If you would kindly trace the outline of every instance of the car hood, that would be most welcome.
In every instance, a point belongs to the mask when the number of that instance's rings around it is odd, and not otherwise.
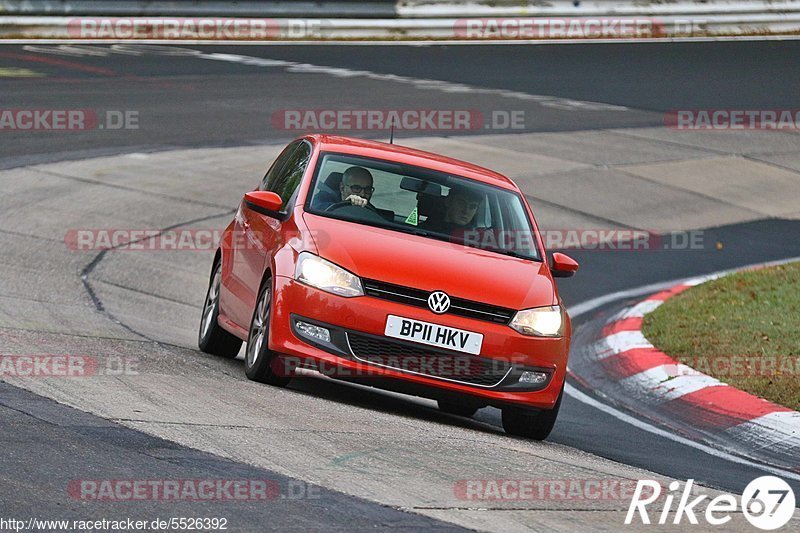
[[[555,303],[554,283],[544,263],[526,260],[415,235],[304,213],[303,218],[314,239],[319,255],[361,277],[429,291],[440,290],[452,296],[512,309],[551,305]]]

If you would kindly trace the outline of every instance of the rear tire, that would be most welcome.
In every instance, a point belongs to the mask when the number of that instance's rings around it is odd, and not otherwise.
[[[258,296],[250,325],[245,356],[245,374],[251,380],[279,387],[284,387],[290,382],[291,377],[282,375],[278,372],[280,363],[279,355],[269,349],[269,330],[272,306],[272,287],[271,278],[267,278],[263,283]]]
[[[556,403],[552,409],[535,411],[512,407],[507,407],[502,409],[502,421],[503,427],[507,434],[541,441],[546,439],[551,432],[556,422],[563,395],[563,385]]]
[[[236,358],[243,342],[238,338],[218,325],[219,308],[219,300],[221,284],[221,261],[217,260],[213,266],[202,315],[198,336],[198,346],[203,352],[227,358]]]
[[[476,414],[478,407],[467,405],[469,404],[461,404],[444,400],[438,400],[438,406],[441,411],[450,414],[470,418]]]

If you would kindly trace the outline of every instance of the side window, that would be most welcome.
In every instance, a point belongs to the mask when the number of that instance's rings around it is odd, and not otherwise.
[[[289,146],[278,158],[263,180],[261,189],[277,193],[282,198],[282,211],[286,210],[288,203],[298,188],[311,156],[311,145],[303,140]]]
[[[278,175],[290,157],[301,141],[297,141],[288,145],[279,155],[275,160],[261,181],[258,190],[263,191],[272,190],[268,188],[268,183]]]

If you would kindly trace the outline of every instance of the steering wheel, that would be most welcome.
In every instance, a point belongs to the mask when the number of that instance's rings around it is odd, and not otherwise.
[[[376,209],[373,205],[368,203],[367,205],[363,207],[354,205],[348,200],[335,203],[325,209],[326,212],[332,212],[337,211],[348,216],[348,218],[364,219],[368,221],[381,222],[385,222],[386,220]]]

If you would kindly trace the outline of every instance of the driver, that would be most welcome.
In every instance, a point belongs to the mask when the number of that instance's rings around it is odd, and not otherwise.
[[[353,206],[366,207],[374,191],[372,174],[366,169],[358,166],[353,166],[344,171],[338,192],[328,187],[323,187],[317,192],[312,201],[313,208],[322,210],[326,210],[333,205],[342,202],[350,202]]]
[[[342,181],[340,185],[341,201],[350,201],[352,205],[366,207],[374,191],[373,182],[373,178],[370,172],[362,167],[354,166],[349,168],[344,172]]]

